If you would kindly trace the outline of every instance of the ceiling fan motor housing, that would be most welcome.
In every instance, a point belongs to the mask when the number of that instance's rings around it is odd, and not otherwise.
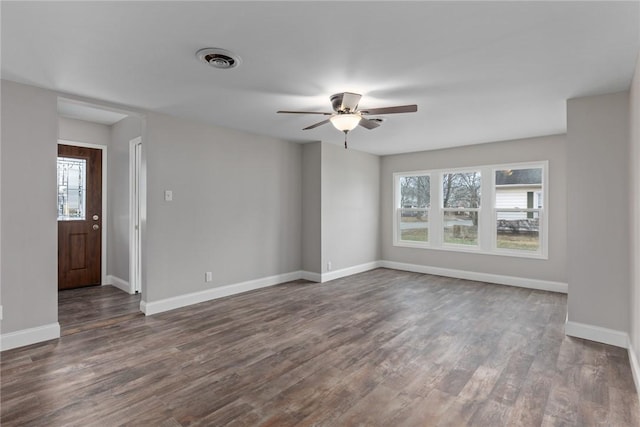
[[[357,109],[357,105],[348,106],[347,108],[343,108],[344,93],[338,93],[331,96],[330,98],[332,105],[333,110],[338,113],[342,113],[353,112]]]

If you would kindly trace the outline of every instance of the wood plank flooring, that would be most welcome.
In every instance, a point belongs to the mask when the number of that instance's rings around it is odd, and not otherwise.
[[[3,426],[345,426],[639,426],[638,401],[625,349],[567,337],[562,329],[566,313],[566,295],[383,269],[376,270],[322,284],[296,281],[148,317],[136,317],[67,335],[60,339],[1,353],[1,421]]]
[[[61,326],[61,332],[63,336],[87,330],[110,326],[119,322],[143,315],[139,310],[141,294],[131,295],[111,285],[105,285],[65,290],[58,292],[58,319]]]

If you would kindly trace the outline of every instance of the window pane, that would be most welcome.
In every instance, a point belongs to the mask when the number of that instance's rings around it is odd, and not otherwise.
[[[400,178],[400,208],[426,208],[430,207],[430,177],[425,175],[421,176],[404,176]]]
[[[444,211],[444,243],[448,243],[470,245],[477,245],[478,223],[478,212],[460,211]]]
[[[497,247],[504,249],[531,251],[538,251],[540,247],[539,230],[540,223],[539,216],[539,212],[498,212],[497,227]],[[515,218],[516,214],[521,217]],[[531,218],[526,216],[531,214]]]
[[[58,220],[84,220],[85,216],[86,196],[85,192],[86,186],[86,159],[81,159],[58,157],[57,166],[58,202]]]
[[[481,176],[480,172],[468,172],[466,173],[447,173],[443,174],[443,180],[442,184],[443,190],[443,208],[476,208],[480,207],[481,185]]]
[[[400,240],[422,242],[428,242],[428,211],[425,209],[410,209],[400,208]]]
[[[496,171],[496,209],[514,208],[527,209],[538,209],[543,207],[542,174],[542,168],[532,168],[528,169],[508,169]]]

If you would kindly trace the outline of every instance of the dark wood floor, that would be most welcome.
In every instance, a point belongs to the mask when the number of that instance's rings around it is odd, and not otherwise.
[[[1,425],[68,426],[178,426],[191,425],[214,426],[352,426],[541,426],[639,426],[638,402],[625,349],[564,337],[563,328],[566,312],[566,295],[381,269],[322,284],[297,281],[148,317],[134,317],[108,326],[74,333],[53,341],[2,353]]]
[[[65,290],[58,292],[58,317],[62,336],[88,330],[106,327],[139,316],[143,316],[139,309],[140,301],[140,294],[131,295],[111,285]]]

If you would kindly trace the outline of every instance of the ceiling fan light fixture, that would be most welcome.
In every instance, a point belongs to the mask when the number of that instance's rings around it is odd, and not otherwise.
[[[362,117],[358,114],[338,114],[331,117],[330,120],[333,126],[337,129],[341,131],[346,132],[353,130],[360,122]]]

